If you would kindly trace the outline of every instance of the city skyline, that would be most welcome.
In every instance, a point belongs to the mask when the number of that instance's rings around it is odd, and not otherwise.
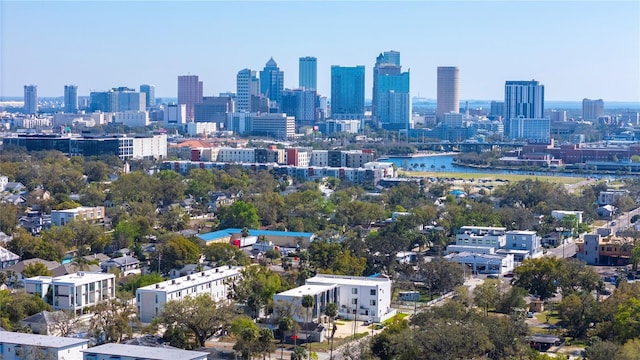
[[[609,101],[639,101],[640,94],[640,3],[631,1],[611,2],[402,2],[398,3],[378,2],[249,2],[232,3],[220,1],[204,2],[29,2],[1,1],[2,21],[0,25],[0,97],[20,96],[25,84],[37,84],[39,97],[63,96],[64,84],[76,84],[79,96],[87,96],[91,90],[102,91],[119,86],[137,87],[141,84],[155,84],[157,97],[177,97],[176,76],[196,73],[204,84],[204,97],[235,90],[237,72],[244,68],[260,70],[271,56],[285,74],[284,88],[298,88],[298,58],[310,55],[317,58],[318,93],[330,96],[331,66],[365,66],[365,98],[371,99],[373,67],[378,53],[394,50],[402,54],[403,69],[411,71],[411,96],[435,99],[437,88],[437,66],[454,66],[460,68],[460,99],[503,99],[505,81],[535,79],[546,85],[546,99],[579,102],[585,97]],[[252,25],[238,28],[233,13],[243,14],[242,23]],[[336,28],[324,24],[337,22],[346,25]],[[100,26],[96,24],[124,24],[128,26]],[[375,26],[382,19],[386,22],[384,27]],[[263,37],[264,29],[268,29],[269,38]],[[278,42],[271,38],[278,33]]]

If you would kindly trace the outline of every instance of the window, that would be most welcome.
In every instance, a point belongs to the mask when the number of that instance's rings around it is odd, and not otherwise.
[[[352,299],[351,303],[354,305],[358,305],[357,304],[358,299],[354,299],[356,298]]]
[[[155,302],[157,305],[158,301],[158,296],[156,293],[155,298]]]
[[[352,288],[352,294],[358,294],[358,289],[356,288]]]
[[[373,306],[377,305],[376,304],[376,300],[375,299],[371,299],[370,301],[370,305]]]
[[[371,289],[370,291],[370,295],[373,296],[377,295],[376,294],[376,289]]]

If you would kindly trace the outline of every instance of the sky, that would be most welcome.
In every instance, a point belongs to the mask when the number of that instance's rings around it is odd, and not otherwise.
[[[157,97],[177,97],[177,75],[196,74],[204,82],[204,96],[214,96],[221,92],[235,91],[236,73],[244,67],[259,71],[272,56],[283,72],[287,89],[298,87],[298,59],[304,55],[318,58],[318,92],[330,98],[330,67],[364,65],[366,97],[371,98],[372,69],[376,56],[383,51],[394,50],[401,52],[401,65],[411,73],[411,95],[435,100],[437,66],[458,66],[460,70],[460,98],[464,100],[499,100],[504,98],[504,81],[536,79],[545,85],[545,100],[580,101],[584,98],[601,98],[607,101],[640,101],[640,1],[493,1],[420,1],[398,2],[372,1],[200,1],[188,2],[166,1],[0,1],[0,96],[22,96],[24,84],[36,84],[39,97],[62,96],[65,84],[76,84],[80,95],[121,86],[136,88],[141,84],[155,84]]]

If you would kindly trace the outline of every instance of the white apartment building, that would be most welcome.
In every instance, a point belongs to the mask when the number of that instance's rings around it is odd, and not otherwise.
[[[337,294],[333,301],[337,302],[339,315],[345,318],[355,320],[372,320],[375,322],[381,322],[395,315],[396,310],[391,308],[392,282],[389,278],[384,276],[372,277],[344,276],[319,274],[306,280],[306,285],[334,286]]]
[[[121,123],[127,126],[134,127],[145,127],[150,124],[149,115],[148,111],[126,111],[122,112],[118,112],[114,113],[113,121],[116,123]]]
[[[324,312],[328,303],[338,303],[338,294],[337,285],[333,284],[324,284],[318,285],[307,284],[276,294],[273,299],[276,304],[283,304],[288,303],[297,308],[302,308],[302,298],[307,295],[313,296],[314,304],[313,308],[309,309],[309,322],[327,322],[324,318]],[[306,308],[303,313],[294,313],[294,320],[298,322],[302,322],[306,321]]]
[[[0,333],[0,358],[4,360],[43,359],[58,360],[83,360],[82,350],[88,349],[88,339],[71,338],[2,331]]]
[[[150,136],[138,137],[133,138],[133,154],[132,158],[137,159],[162,159],[167,157],[167,135],[164,134]]]
[[[206,360],[208,353],[204,352],[191,351],[174,348],[140,346],[115,343],[109,343],[82,350],[84,355],[83,360],[174,360]]]
[[[565,216],[569,216],[572,215],[576,217],[577,222],[575,225],[579,224],[583,222],[583,211],[574,211],[558,210],[554,210],[551,212],[551,216],[555,219],[560,220],[564,218]]]
[[[245,267],[240,267],[224,266],[190,275],[139,288],[136,292],[136,301],[139,317],[141,321],[146,323],[151,322],[153,318],[161,315],[165,303],[169,301],[180,300],[188,296],[196,296],[207,294],[216,301],[222,301],[227,299],[228,292],[229,288],[227,282],[232,281],[240,276],[240,271]]]
[[[496,249],[504,247],[506,243],[506,228],[502,227],[491,227],[469,226],[462,226],[456,236],[456,245],[475,246],[483,246],[492,247]]]
[[[223,147],[218,150],[217,162],[234,163],[255,163],[255,148],[239,148]]]
[[[52,292],[52,306],[53,310],[59,310],[80,311],[89,306],[94,306],[99,302],[115,298],[115,275],[104,273],[91,273],[80,272],[57,277],[41,276],[24,279],[25,291],[31,294],[37,295],[46,300],[47,294],[50,287]]]
[[[191,123],[187,123],[187,132],[189,136],[194,136],[206,135],[211,133],[215,133],[218,129],[217,127],[217,123],[213,122],[193,122]]]
[[[52,225],[63,226],[69,222],[74,219],[83,220],[98,221],[104,219],[105,213],[105,208],[101,206],[95,207],[80,207],[72,209],[58,210],[52,210],[51,215],[51,221]]]
[[[511,251],[515,250],[524,251],[530,256],[535,257],[541,255],[541,237],[534,231],[522,230],[506,231],[506,244],[503,250]],[[524,259],[518,258],[517,261],[520,261]],[[519,256],[514,253],[515,258]]]

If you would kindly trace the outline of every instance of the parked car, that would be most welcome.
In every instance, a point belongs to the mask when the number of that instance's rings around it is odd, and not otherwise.
[[[499,279],[499,275],[497,274],[490,274],[486,276],[488,277],[486,278],[491,279]]]

